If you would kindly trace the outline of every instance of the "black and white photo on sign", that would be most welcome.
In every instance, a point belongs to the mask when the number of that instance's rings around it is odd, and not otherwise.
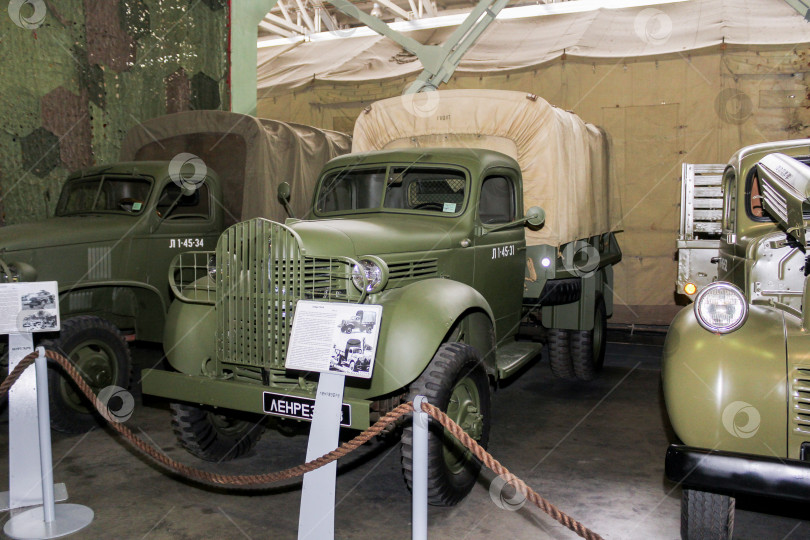
[[[56,304],[56,296],[51,292],[44,290],[40,290],[34,293],[24,294],[21,298],[21,302],[22,310],[54,309]]]
[[[58,284],[54,281],[48,282],[17,282],[0,284],[0,334],[12,334],[55,331],[60,329],[58,302]]]
[[[301,300],[297,303],[290,346],[288,352],[286,368],[325,372],[338,372],[352,377],[371,378],[376,352],[382,312],[382,307],[377,305],[333,303],[306,301]]]

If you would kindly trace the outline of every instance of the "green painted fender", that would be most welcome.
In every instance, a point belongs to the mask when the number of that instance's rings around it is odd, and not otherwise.
[[[671,323],[664,346],[662,361],[662,377],[664,397],[671,424],[679,438],[687,445],[711,449],[781,457],[786,457],[787,407],[785,320],[781,311],[763,305],[750,305],[748,319],[742,327],[728,334],[713,334],[698,325],[692,306],[683,309]]]
[[[466,341],[477,348],[484,359],[487,372],[495,373],[493,322],[492,311],[483,296],[470,286],[448,279],[433,278],[425,280],[376,295],[371,301],[383,306],[379,343],[371,386],[363,393],[364,397],[374,397],[386,394],[407,386],[420,375],[432,358],[438,348],[452,330],[463,320],[466,327]]]
[[[203,365],[210,359],[214,359],[216,355],[216,314],[214,306],[209,304],[197,304],[175,300],[170,306],[166,319],[164,334],[164,351],[167,359],[174,369],[189,375],[203,375]]]

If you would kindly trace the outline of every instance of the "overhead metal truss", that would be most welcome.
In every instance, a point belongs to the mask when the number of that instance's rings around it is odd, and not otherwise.
[[[259,27],[265,31],[265,37],[285,37],[304,36],[314,33],[343,30],[359,25],[356,20],[341,16],[340,12],[318,0],[277,0],[276,4],[260,23]],[[356,5],[359,11],[370,6],[370,14],[382,20],[390,22],[400,20],[415,20],[437,16],[439,12],[433,0],[398,0],[399,4],[392,0],[375,0]]]

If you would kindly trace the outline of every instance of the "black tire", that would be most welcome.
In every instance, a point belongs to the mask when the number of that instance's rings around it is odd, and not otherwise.
[[[595,303],[594,316],[594,328],[589,331],[572,331],[570,337],[570,349],[574,373],[579,380],[586,381],[595,380],[601,371],[604,363],[606,344],[607,316],[603,298],[598,296]]]
[[[407,400],[411,401],[418,395],[424,395],[430,404],[438,407],[460,425],[483,447],[487,446],[491,421],[489,381],[479,356],[473,347],[460,343],[446,343],[441,345],[426,369],[410,386]],[[482,464],[436,421],[431,418],[429,424],[428,453],[428,503],[437,506],[452,506],[464,498],[473,487]],[[401,452],[401,463],[404,478],[409,489],[412,489],[413,469],[413,428],[410,423],[403,429]]]
[[[241,414],[237,413],[227,414],[217,411],[184,403],[170,403],[172,428],[181,446],[193,455],[203,460],[216,462],[227,461],[245,456],[259,441],[263,432],[263,418],[257,415]]]
[[[570,331],[560,329],[552,328],[547,330],[547,346],[549,361],[552,373],[555,377],[565,380],[576,380],[576,376],[573,365],[570,348]]]
[[[41,345],[47,349],[55,351],[70,359],[96,394],[108,386],[117,386],[125,389],[129,388],[132,375],[132,362],[129,348],[118,328],[110,322],[95,316],[78,316],[62,321],[60,334],[57,339],[43,341]],[[48,379],[51,425],[52,429],[66,434],[82,434],[105,422],[64,371],[55,363],[49,363]]]
[[[730,540],[733,534],[735,510],[735,499],[728,496],[700,491],[684,489],[682,494],[681,515],[681,540]]]

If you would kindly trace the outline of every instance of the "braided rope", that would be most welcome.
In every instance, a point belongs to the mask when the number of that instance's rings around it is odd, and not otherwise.
[[[169,457],[146,442],[114,418],[105,404],[101,402],[71,362],[56,351],[46,350],[44,355],[61,366],[109,425],[137,449],[165,468],[192,480],[210,485],[222,485],[262,487],[303,475],[346,456],[380,433],[389,425],[414,410],[412,402],[401,404],[378,420],[374,425],[338,448],[312,461],[277,472],[253,475],[225,475],[213,473],[185,465]],[[503,478],[537,507],[564,526],[587,540],[604,540],[600,536],[558,509],[508,470],[486,451],[457,424],[438,408],[424,402],[421,409],[432,417],[471,451],[484,465]],[[26,369],[35,361],[39,353],[33,352],[22,359],[0,385],[0,399],[4,397]]]

